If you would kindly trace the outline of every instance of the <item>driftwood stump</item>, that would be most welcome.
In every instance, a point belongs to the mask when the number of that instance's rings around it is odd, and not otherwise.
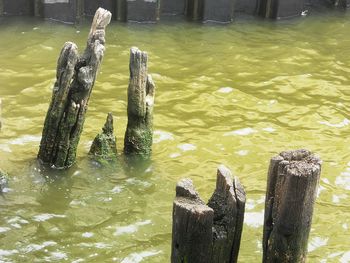
[[[217,182],[216,189],[209,201],[208,206],[203,202],[195,190],[191,180],[185,178],[179,182],[176,187],[176,196],[173,207],[173,230],[171,263],[178,263],[186,262],[197,263],[232,263],[237,262],[243,225],[245,205],[245,193],[243,188],[236,177],[233,181],[230,170],[223,166],[219,166],[217,174]]]
[[[93,158],[97,159],[97,161],[103,161],[101,160],[111,161],[115,160],[117,157],[116,138],[114,135],[113,121],[113,117],[111,113],[108,113],[108,114],[105,125],[102,129],[102,133],[98,134],[95,138],[91,146],[89,153]]]
[[[317,192],[317,186],[319,181],[321,170],[321,160],[306,150],[285,151],[271,159],[268,175],[268,179],[265,208],[263,243],[263,263],[279,262],[294,263],[305,262],[307,253],[307,243],[311,225],[314,205]]]
[[[52,100],[47,113],[38,155],[38,159],[54,168],[65,168],[69,167],[75,162],[77,147],[83,127],[89,100],[99,67],[103,57],[105,48],[105,28],[110,23],[111,15],[109,11],[99,8],[96,12],[87,41],[87,46],[83,54],[79,56],[77,47],[74,43],[70,42],[65,43],[58,60],[56,80],[53,90]]]
[[[130,155],[138,155],[143,157],[147,157],[151,154],[153,138],[153,110],[155,91],[155,85],[151,76],[147,74],[148,69],[147,66],[148,57],[146,52],[142,52],[137,47],[132,47],[130,53],[130,77],[128,89],[128,105],[127,110],[128,118],[128,122],[124,140],[124,153]]]

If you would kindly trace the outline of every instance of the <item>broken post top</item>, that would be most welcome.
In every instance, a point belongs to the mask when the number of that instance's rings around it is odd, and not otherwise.
[[[108,10],[101,8],[99,8],[96,12],[92,23],[88,39],[88,43],[92,43],[97,39],[104,41],[101,43],[104,44],[105,43],[104,38],[104,34],[106,26],[110,23],[112,15]]]
[[[87,41],[87,45],[83,54],[79,55],[77,46],[71,42],[66,42],[60,54],[57,65],[56,81],[54,86],[52,99],[46,116],[38,157],[44,164],[48,164],[51,167],[60,169],[70,167],[75,161],[77,148],[83,128],[89,100],[100,65],[104,54],[105,34],[105,27],[110,23],[111,17],[111,13],[105,9],[99,8],[96,12]]]
[[[148,56],[146,52],[140,50],[136,47],[132,47],[130,50],[130,62],[129,66],[130,72],[130,80],[128,92],[129,92],[128,108],[128,112],[136,116],[140,117],[144,117],[146,114],[146,107],[145,98],[146,100],[148,69]]]
[[[180,197],[187,198],[195,200],[199,200],[203,202],[204,205],[204,202],[200,199],[199,195],[195,189],[195,188],[191,179],[188,179],[186,178],[179,181],[176,186],[176,197]]]
[[[321,164],[322,162],[318,156],[316,156],[309,151],[304,149],[299,149],[301,150],[287,151],[281,152],[279,155],[274,157],[274,159],[283,162],[285,171],[290,175],[301,177],[309,176],[315,173],[318,173],[321,168]]]
[[[114,130],[113,125],[113,117],[112,113],[109,112],[105,123],[103,128],[102,129],[103,133],[107,135],[113,135]]]

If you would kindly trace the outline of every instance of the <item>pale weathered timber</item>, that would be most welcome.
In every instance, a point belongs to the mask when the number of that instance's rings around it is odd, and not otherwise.
[[[216,190],[208,202],[208,206],[214,210],[213,241],[213,246],[212,263],[230,263],[237,262],[239,252],[241,236],[243,227],[244,214],[246,198],[245,197],[245,192],[237,177],[232,180],[232,174],[230,170],[221,164],[217,171],[217,175]]]
[[[124,153],[130,155],[138,155],[142,157],[147,157],[151,154],[153,138],[153,111],[155,91],[155,85],[150,74],[149,76],[147,66],[148,58],[147,53],[140,51],[138,48],[134,47],[130,51],[130,77],[128,89],[128,107],[127,105],[128,122],[124,140]]]
[[[4,189],[8,186],[8,180],[9,182],[8,174],[2,170],[0,168],[0,194],[2,193]]]
[[[77,146],[82,132],[89,100],[99,67],[103,57],[105,48],[105,28],[110,23],[111,17],[111,13],[105,9],[99,8],[96,12],[87,41],[87,45],[83,54],[79,56],[77,46],[73,43],[69,42],[65,43],[58,60],[56,79],[53,91],[52,99],[46,116],[38,157],[43,163],[59,169],[69,167],[75,162]]]
[[[176,196],[173,207],[173,234],[171,263],[191,262],[198,263],[233,263],[237,262],[243,225],[245,205],[245,192],[237,178],[232,179],[232,175],[229,169],[222,165],[218,168],[216,189],[206,206],[195,190],[191,180],[187,179],[183,179],[177,184],[176,191]]]
[[[183,179],[176,185],[176,197],[173,206],[173,218],[172,241],[172,246],[171,263],[178,263],[187,262],[196,263],[211,263],[212,241],[213,235],[212,230],[214,215],[214,211],[201,200],[190,179]]]
[[[285,151],[271,159],[268,175],[268,179],[265,206],[264,228],[263,239],[263,263],[270,263],[275,262],[296,263],[306,262],[307,253],[307,243],[311,226],[314,204],[316,197],[321,170],[321,160],[310,152],[306,150]]]
[[[112,113],[108,113],[108,115],[105,123],[101,133],[96,136],[92,144],[90,149],[89,154],[98,161],[106,160],[107,161],[112,161],[116,159],[117,155],[116,138],[114,134],[113,119]]]

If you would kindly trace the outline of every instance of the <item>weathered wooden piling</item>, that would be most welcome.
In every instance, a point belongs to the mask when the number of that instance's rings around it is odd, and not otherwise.
[[[9,181],[8,175],[7,173],[0,169],[0,194],[2,193],[4,189],[8,186],[8,179]]]
[[[128,90],[128,107],[127,105],[128,122],[124,140],[124,153],[130,155],[138,155],[142,157],[147,157],[151,154],[153,138],[153,110],[155,91],[155,85],[150,75],[148,75],[148,68],[147,64],[148,60],[148,56],[146,52],[142,52],[138,48],[134,47],[130,49],[130,76]]]
[[[91,146],[89,153],[91,156],[99,161],[100,160],[112,161],[116,159],[117,157],[116,136],[115,138],[114,132],[113,121],[113,117],[111,113],[108,113],[108,115],[105,123],[101,133],[96,136]]]
[[[0,97],[0,131],[2,127],[2,100]]]
[[[223,166],[219,166],[217,174],[217,182],[216,189],[207,206],[195,190],[191,180],[185,178],[179,182],[176,187],[176,196],[173,206],[172,254],[171,255],[171,263],[189,262],[194,263],[232,263],[237,262],[243,225],[245,205],[245,193],[243,188],[237,178],[233,179],[230,170]]]
[[[317,186],[319,181],[321,170],[321,160],[310,152],[306,150],[285,151],[271,159],[268,176],[267,190],[265,204],[264,230],[263,237],[263,263],[270,263],[275,262],[298,263],[305,262],[307,253],[307,243],[311,225],[314,205],[317,192]]]
[[[89,100],[99,67],[103,57],[105,48],[105,28],[110,23],[111,17],[111,13],[105,9],[99,8],[96,12],[87,41],[87,46],[83,54],[79,56],[77,47],[74,43],[70,42],[65,43],[58,60],[56,80],[53,90],[52,100],[47,113],[38,155],[38,159],[54,168],[65,168],[69,167],[75,162],[77,146],[82,132]]]

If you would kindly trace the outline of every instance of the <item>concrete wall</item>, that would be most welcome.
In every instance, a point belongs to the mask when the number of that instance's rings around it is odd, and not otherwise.
[[[259,15],[263,17],[276,19],[287,18],[301,15],[302,11],[309,8],[314,5],[321,5],[335,7],[342,9],[350,8],[350,0],[0,0],[0,15],[33,15],[42,17],[46,19],[51,19],[71,23],[76,23],[84,16],[89,17],[93,16],[97,7],[103,7],[111,11],[113,15],[113,19],[121,21],[154,22],[158,21],[161,16],[174,15],[184,16],[193,21],[204,21],[227,22],[232,21],[237,13],[245,13],[251,15]]]

